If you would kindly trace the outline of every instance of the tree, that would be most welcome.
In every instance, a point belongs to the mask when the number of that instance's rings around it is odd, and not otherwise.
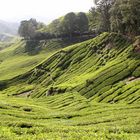
[[[100,20],[100,27],[102,31],[110,31],[110,23],[111,25],[110,20],[110,12],[109,12],[114,2],[114,0],[100,0],[99,2],[98,0],[97,7],[97,11],[99,12]]]
[[[88,19],[86,14],[82,12],[80,12],[77,14],[76,14],[72,12],[67,14],[66,15],[55,20],[50,23],[47,27],[46,33],[47,32],[51,34],[56,37],[68,37],[68,35],[71,39],[73,37],[71,36],[78,34],[76,35],[81,34],[87,31],[88,31],[89,23]]]
[[[100,20],[99,13],[96,9],[97,8],[93,7],[89,10],[88,19],[89,17],[89,30],[93,32],[94,30],[94,32],[98,32],[100,28],[100,23],[99,25]]]
[[[20,36],[25,38],[26,40],[28,37],[28,21],[26,20],[22,21],[21,20],[20,26],[18,30],[18,32]]]
[[[31,20],[27,20],[21,21],[21,22],[18,32],[20,36],[24,37],[26,39],[31,39],[35,36],[38,25],[37,21],[34,19],[29,19]]]
[[[76,30],[76,14],[72,12],[67,14],[64,16],[63,22],[62,20],[62,25],[63,29],[62,29],[64,33],[69,34],[70,38],[72,37],[72,32],[73,34]]]
[[[139,0],[116,0],[116,1],[112,7],[110,11],[111,16],[110,20],[111,18],[111,27],[112,31],[120,32],[127,35],[132,37],[139,34],[140,32],[140,2]]]
[[[97,28],[95,29],[99,31],[97,32],[110,31],[110,23],[111,25],[110,20],[110,12],[109,12],[112,6],[115,1],[116,0],[94,0],[94,2],[96,5],[96,7],[91,9],[90,12],[91,13],[90,16],[91,14],[94,18],[93,22],[97,23],[95,25],[94,23],[92,24],[97,26],[93,26]],[[95,14],[95,18],[94,16]]]
[[[123,19],[120,6],[121,3],[118,1],[117,0],[113,6],[112,6],[110,10],[110,13],[111,17],[110,15],[111,27],[111,31],[121,33],[123,34],[125,31],[125,25],[122,21],[122,17]]]
[[[89,25],[88,27],[89,22],[87,17],[85,13],[81,12],[79,12],[76,16],[76,26],[77,30],[80,34],[80,35],[85,32],[89,30],[88,29]]]
[[[57,19],[53,21],[52,22],[49,26],[48,24],[48,32],[52,34],[55,34],[56,36],[56,37],[60,35],[61,33],[62,35],[62,29],[61,22],[61,18],[60,18],[58,19]]]

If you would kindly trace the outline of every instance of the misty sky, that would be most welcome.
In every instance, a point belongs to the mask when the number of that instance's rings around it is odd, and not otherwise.
[[[13,21],[11,22],[18,21],[18,22],[24,19],[28,19],[32,17],[38,19],[36,20],[42,21],[47,23],[54,19],[59,17],[69,12],[78,12],[80,11],[87,12],[93,4],[93,0],[1,0],[0,3],[1,4],[0,11],[0,20]]]

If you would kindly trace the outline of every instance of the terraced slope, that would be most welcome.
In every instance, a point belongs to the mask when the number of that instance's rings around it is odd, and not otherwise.
[[[56,53],[32,70],[21,76],[16,78],[11,81],[13,84],[16,80],[16,89],[14,94],[21,94],[27,91],[31,91],[31,94],[27,96],[36,97],[42,97],[48,95],[60,94],[67,92],[77,92],[87,98],[96,102],[111,103],[125,102],[128,103],[135,103],[140,101],[140,77],[139,79],[140,73],[139,71],[140,67],[140,54],[134,50],[132,43],[127,38],[117,34],[113,33],[104,33],[99,36],[95,38],[82,43],[77,44],[66,48]],[[11,96],[11,92],[14,88],[14,83],[13,86],[9,87],[6,91]],[[23,88],[21,91],[21,83],[24,84]],[[26,88],[24,87],[33,87],[31,88]],[[18,85],[20,88],[18,91]],[[5,91],[2,92],[5,93]]]
[[[61,140],[110,140],[139,140],[140,136],[140,77],[140,54],[137,47],[133,43],[123,36],[113,33],[104,33],[96,38],[81,43],[73,45],[58,51],[29,71],[15,77],[9,80],[3,81],[0,82],[1,91],[0,92],[0,139],[5,140],[42,140],[46,139]]]
[[[66,40],[57,39],[59,40],[51,39],[53,40],[49,40],[37,41],[32,43],[32,41],[27,44],[26,43],[24,40],[20,40],[10,45],[4,49],[3,48],[0,52],[0,80],[4,80],[13,78],[14,77],[22,74],[32,69],[38,64],[45,59],[46,59],[52,55],[52,54],[61,49],[65,47],[78,41],[80,40],[76,39],[72,41],[72,42],[68,40],[64,39]],[[25,48],[31,47],[36,49],[32,50],[28,55],[28,53]],[[1,46],[3,45],[2,43]]]
[[[77,93],[66,93],[62,94],[43,98],[36,99],[22,98],[16,97],[16,98],[1,96],[0,94],[0,139],[3,140],[63,140],[102,140],[100,139],[107,140],[139,140],[140,136],[140,123],[139,119],[140,113],[140,104],[125,105],[127,104],[116,104],[94,103]]]

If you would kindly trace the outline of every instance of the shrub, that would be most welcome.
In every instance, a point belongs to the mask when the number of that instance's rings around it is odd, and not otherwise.
[[[4,90],[2,89],[6,88],[7,84],[6,81],[0,81],[0,90]]]

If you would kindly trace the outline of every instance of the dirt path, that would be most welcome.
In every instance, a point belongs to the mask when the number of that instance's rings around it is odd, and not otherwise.
[[[29,95],[30,95],[32,91],[27,91],[29,92],[24,92],[17,95],[19,97],[29,97]]]
[[[140,80],[140,78],[138,78],[131,76],[133,77],[130,77],[124,81],[126,81],[126,84],[128,84],[135,81]]]

